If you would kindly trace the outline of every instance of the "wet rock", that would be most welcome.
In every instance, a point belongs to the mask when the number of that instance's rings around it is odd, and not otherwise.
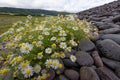
[[[92,55],[96,66],[99,67],[103,67],[103,63],[97,51],[94,51],[93,53],[92,51]]]
[[[101,20],[102,22],[111,23],[112,21],[112,19],[108,18]]]
[[[119,60],[120,62],[120,45],[119,45],[115,42],[114,41],[109,39],[104,39],[106,40],[98,41],[97,44],[98,48],[99,48],[103,55],[107,57],[115,60]]]
[[[104,63],[105,64],[109,67],[113,69],[115,69],[120,66],[120,62],[109,59],[105,58],[102,58],[102,59]]]
[[[107,34],[102,36],[101,35],[101,39],[110,39],[114,41],[119,44],[120,44],[120,35],[118,34]]]
[[[98,74],[101,79],[102,80],[120,80],[112,71],[107,68],[103,67],[101,67],[97,69],[96,70]]]
[[[93,25],[98,26],[96,27],[102,26],[106,23],[103,22],[94,22]]]
[[[60,75],[59,78],[59,80],[69,80],[66,76],[62,75]]]
[[[87,40],[82,40],[79,45],[78,48],[79,50],[86,51],[90,51],[94,49],[95,47],[94,43],[90,40],[89,39]]]
[[[64,59],[63,62],[66,67],[79,67],[79,65],[74,62],[73,62],[69,59]]]
[[[109,28],[111,29],[102,30],[98,33],[103,34],[112,34],[119,33],[120,31],[120,29],[118,28]]]
[[[120,15],[116,15],[118,16],[113,17],[112,21],[115,23],[118,22],[120,22]]]
[[[96,72],[93,68],[89,67],[82,67],[80,70],[80,80],[100,80]]]
[[[65,69],[65,73],[64,71],[66,77],[70,79],[71,80],[79,80],[79,73],[77,71],[70,69],[66,70]]]
[[[116,75],[120,78],[120,66],[118,67],[117,67],[115,71]]]
[[[112,23],[107,23],[105,24],[98,27],[98,28],[102,30],[113,28],[120,28],[120,26]]]
[[[77,59],[78,60],[76,60],[79,65],[82,66],[91,66],[94,62],[92,58],[89,54],[89,53],[84,52],[82,51],[78,51],[75,55]]]

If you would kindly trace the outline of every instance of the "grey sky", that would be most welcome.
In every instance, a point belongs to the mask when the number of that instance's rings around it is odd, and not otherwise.
[[[0,0],[0,7],[14,7],[21,8],[36,9],[42,9],[51,10],[64,11],[73,12],[77,12],[87,9],[97,6],[102,5],[106,3],[108,3],[116,0]]]

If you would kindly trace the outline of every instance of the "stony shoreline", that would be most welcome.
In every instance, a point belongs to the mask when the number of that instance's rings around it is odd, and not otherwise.
[[[81,12],[77,14],[79,19],[83,20],[85,17],[88,21],[92,22],[93,26],[98,28],[99,30],[99,35],[94,37],[95,38],[91,40],[87,40],[80,42],[80,43],[77,48],[77,49],[72,50],[72,52],[66,53],[66,58],[62,60],[60,60],[63,65],[63,67],[58,71],[61,71],[56,74],[56,72],[55,71],[51,69],[49,72],[50,73],[50,77],[47,78],[47,80],[120,80],[120,0],[113,2],[105,5],[85,11]],[[75,55],[77,59],[77,60],[75,63],[70,60],[68,56],[72,55],[71,54]],[[5,76],[2,80],[10,80],[10,76],[8,77]],[[56,75],[59,74],[61,75]]]

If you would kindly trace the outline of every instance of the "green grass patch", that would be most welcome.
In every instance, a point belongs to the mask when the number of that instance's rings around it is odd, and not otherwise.
[[[23,21],[23,23],[26,19],[26,16],[21,16],[7,15],[0,15],[0,34],[4,33],[6,31],[13,26],[12,25],[12,24],[18,21]],[[36,16],[32,17],[34,18],[38,18],[42,20],[44,19],[44,17]]]

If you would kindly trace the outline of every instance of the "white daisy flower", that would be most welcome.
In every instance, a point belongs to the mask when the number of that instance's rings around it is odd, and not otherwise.
[[[47,61],[46,59],[45,65],[46,63],[46,67],[50,68],[52,63],[52,59],[48,59]]]
[[[43,52],[41,52],[37,54],[37,58],[40,59],[42,59],[43,55]]]
[[[70,40],[70,42],[72,45],[73,46],[77,46],[78,45],[74,40]]]
[[[52,49],[50,48],[46,48],[45,51],[45,53],[50,54],[52,53]]]
[[[22,36],[16,36],[14,40],[16,41],[20,41],[22,38]]]
[[[72,48],[71,47],[67,47],[65,50],[69,52],[71,52]]]
[[[83,29],[83,30],[85,33],[89,33],[90,32],[89,29],[85,29],[87,28]]]
[[[68,46],[67,45],[65,42],[61,42],[59,46],[60,46],[60,48],[64,49]]]
[[[59,35],[60,36],[67,36],[66,32],[64,30],[60,30]]]
[[[71,54],[70,58],[72,62],[76,62],[77,59],[76,56],[72,55]]]
[[[37,64],[36,66],[35,64],[34,71],[34,72],[39,73],[41,70],[41,66]]]
[[[20,49],[21,53],[27,54],[31,52],[30,51],[33,49],[33,45],[28,43],[24,43]]]
[[[60,37],[61,42],[62,41],[65,41],[67,39],[64,37]]]
[[[29,63],[23,62],[19,65],[19,69],[23,70],[29,66]]]
[[[56,40],[56,37],[52,37],[50,40],[52,41]]]
[[[61,28],[60,26],[56,29],[61,30],[62,30],[62,26]]]
[[[42,41],[38,41],[36,44],[37,47],[41,47],[43,43]]]
[[[41,80],[41,77],[40,74],[37,78],[37,80]]]
[[[25,78],[30,78],[33,74],[33,67],[29,66],[23,70],[22,73],[22,75],[23,73]]]
[[[80,28],[76,27],[72,27],[72,29],[76,31],[77,30]]]
[[[39,40],[43,40],[45,38],[41,35],[39,35],[38,38]]]
[[[47,31],[45,31],[41,34],[43,34],[47,36],[51,34]]]
[[[52,63],[51,67],[55,69],[57,69],[60,63],[58,59],[56,59],[52,61]]]

